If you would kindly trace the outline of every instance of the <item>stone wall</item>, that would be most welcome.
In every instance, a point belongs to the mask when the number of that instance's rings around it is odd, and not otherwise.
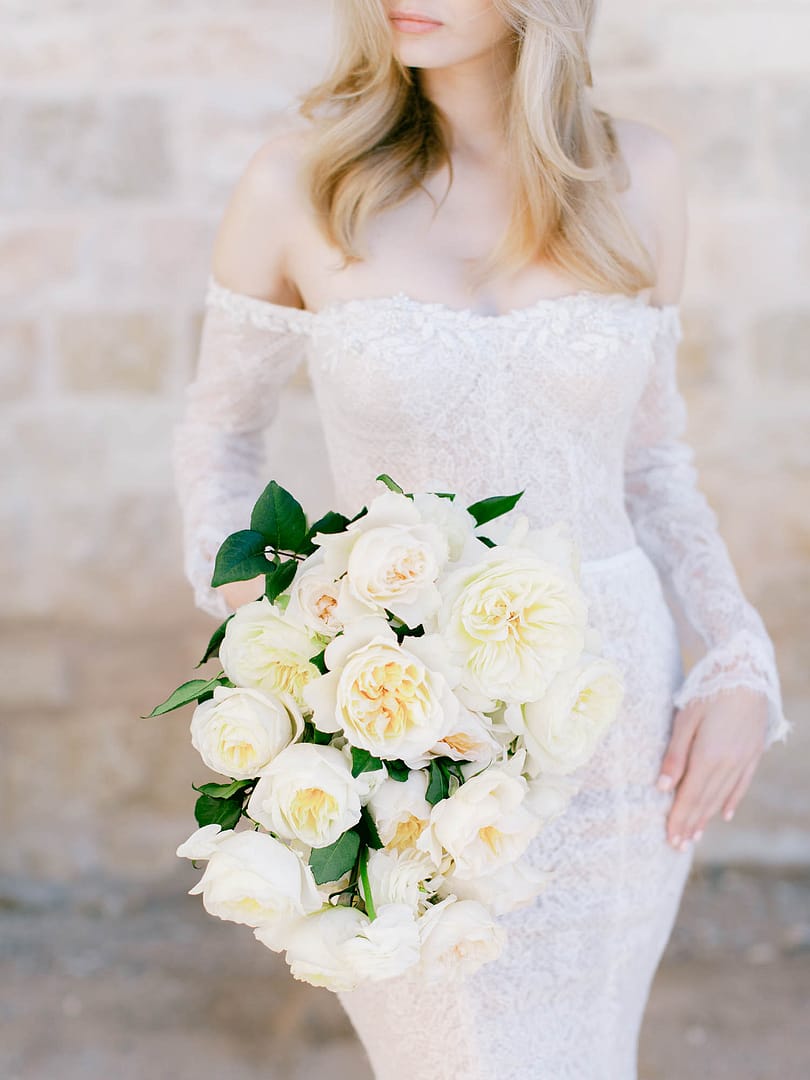
[[[1,663],[5,699],[0,786],[7,840],[0,858],[3,872],[21,881],[162,875],[175,868],[174,847],[193,827],[191,781],[205,774],[189,743],[186,714],[151,721],[138,718],[192,671],[213,623],[193,606],[181,569],[180,528],[168,467],[170,430],[194,364],[213,231],[231,186],[277,112],[316,77],[330,46],[328,5],[317,0],[231,0],[135,0],[112,6],[93,0],[42,0],[36,5],[6,0],[0,15],[0,355],[2,486],[0,509]],[[698,467],[749,597],[758,605],[776,642],[788,711],[798,726],[790,745],[767,754],[733,824],[713,821],[697,853],[701,859],[810,862],[810,827],[804,774],[810,749],[806,718],[810,687],[805,615],[810,597],[810,446],[808,440],[810,301],[810,72],[806,61],[810,8],[804,0],[648,0],[606,2],[593,49],[597,95],[615,113],[649,120],[671,133],[687,155],[691,185],[691,233],[681,367]],[[304,492],[311,511],[329,505],[317,416],[303,373],[285,390],[281,421],[269,435],[270,474]]]

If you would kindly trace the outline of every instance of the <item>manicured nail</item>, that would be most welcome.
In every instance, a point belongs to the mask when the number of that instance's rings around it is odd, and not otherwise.
[[[674,835],[672,838],[672,844],[676,847],[680,845],[681,839],[680,835]]]
[[[679,846],[679,850],[682,852],[686,852],[690,846],[690,841],[686,838]]]
[[[695,842],[699,841],[704,834],[704,830],[702,829],[696,831],[693,838]]]
[[[724,813],[724,821],[731,821],[735,812],[732,808]]]
[[[658,790],[667,791],[672,787],[673,782],[672,777],[666,774],[662,774],[659,778],[657,784]]]

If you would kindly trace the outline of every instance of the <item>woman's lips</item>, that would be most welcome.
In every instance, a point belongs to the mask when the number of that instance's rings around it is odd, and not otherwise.
[[[442,23],[425,16],[415,13],[394,11],[390,16],[390,20],[396,29],[406,33],[421,34],[433,31],[441,27]]]

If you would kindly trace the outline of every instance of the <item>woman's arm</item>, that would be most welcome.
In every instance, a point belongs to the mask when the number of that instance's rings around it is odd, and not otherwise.
[[[264,474],[264,432],[276,415],[279,393],[303,356],[301,312],[295,310],[297,293],[285,274],[291,229],[290,194],[293,172],[291,139],[284,134],[264,144],[251,159],[233,191],[216,235],[195,376],[184,392],[184,411],[173,432],[172,458],[176,491],[183,518],[184,568],[199,607],[220,618],[263,592],[263,578],[211,588],[211,580],[216,553],[227,534],[249,526],[250,511],[267,480]]]
[[[677,151],[665,136],[653,131],[643,179],[649,194],[660,275],[652,301],[665,309],[654,344],[652,366],[634,417],[625,452],[625,501],[639,541],[673,591],[688,621],[705,645],[705,654],[691,669],[673,697],[677,712],[672,740],[661,768],[680,787],[670,817],[670,837],[688,838],[718,810],[741,797],[761,752],[777,740],[785,740],[792,726],[783,713],[780,683],[772,642],[758,612],[745,597],[711,506],[699,487],[692,448],[683,440],[688,412],[677,382],[677,349],[681,336],[679,304],[686,242],[687,202],[683,170]]]

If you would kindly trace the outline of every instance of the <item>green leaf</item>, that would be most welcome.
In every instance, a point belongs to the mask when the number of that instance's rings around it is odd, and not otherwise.
[[[354,516],[354,517],[349,520],[348,524],[351,524],[356,521],[368,514],[368,508],[364,505]]]
[[[361,807],[361,817],[359,825],[357,827],[360,833],[362,842],[368,847],[378,851],[384,846],[381,840],[373,817],[367,806]]]
[[[496,545],[495,541],[483,535],[478,535],[477,538],[489,548],[494,548]]]
[[[389,776],[393,780],[399,782],[406,782],[409,776],[411,771],[407,765],[402,760],[385,760],[384,763]]]
[[[262,534],[253,530],[241,530],[226,537],[217,553],[211,583],[212,587],[238,581],[250,580],[271,570],[273,565],[264,554],[266,540]]]
[[[294,496],[272,479],[259,497],[252,511],[250,525],[252,530],[262,534],[267,545],[277,552],[282,551],[300,553],[305,544],[307,529],[306,518],[302,508]]]
[[[166,700],[155,707],[149,715],[139,717],[145,719],[165,714],[192,702],[197,702],[205,694],[210,695],[216,686],[223,685],[223,681],[219,676],[206,680],[198,679],[187,681],[173,691]]]
[[[356,777],[365,772],[379,770],[382,766],[382,761],[379,757],[374,757],[369,751],[355,747],[351,747],[352,767],[352,776]]]
[[[356,829],[347,831],[332,844],[323,848],[313,848],[309,858],[309,864],[312,870],[315,881],[319,885],[339,880],[354,868],[360,848],[360,836]]]
[[[449,492],[431,492],[438,497],[449,499],[452,502],[455,498],[457,493]]]
[[[194,790],[213,798],[218,799],[229,799],[237,793],[255,785],[255,779],[246,779],[244,780],[235,780],[228,784],[212,783],[207,783],[198,787],[192,784]]]
[[[228,799],[212,797],[206,794],[201,794],[195,805],[195,819],[200,827],[213,823],[220,824],[223,830],[233,829],[240,819],[244,800],[242,792]]]
[[[377,475],[376,480],[381,481],[391,490],[401,494],[405,494],[401,486],[399,486],[387,473]]]
[[[439,802],[448,797],[449,791],[449,778],[438,759],[434,759],[430,762],[429,771],[429,780],[425,798],[430,805],[435,805]]]
[[[344,531],[349,523],[349,519],[344,515],[333,511],[329,511],[310,526],[307,532],[307,539],[312,541],[316,533],[331,534],[335,534]],[[318,545],[312,543],[313,549]]]
[[[267,574],[265,591],[265,595],[269,600],[275,601],[279,595],[287,589],[295,577],[297,562],[294,558],[277,564],[272,571]]]
[[[508,496],[494,496],[479,501],[467,507],[467,511],[474,517],[477,526],[484,524],[510,511],[517,503],[524,493],[525,489],[516,494]]]
[[[318,669],[321,674],[326,674],[328,670],[325,663],[325,647],[320,652],[309,658],[309,662],[313,664]]]
[[[202,658],[196,666],[197,668],[203,665],[210,659],[218,654],[219,647],[225,635],[227,624],[233,616],[232,612],[220,625],[214,632],[210,639],[205,652]]]
[[[304,730],[302,736],[302,741],[312,743],[319,745],[326,745],[332,740],[332,734],[319,731],[311,721],[306,721],[304,725]]]

